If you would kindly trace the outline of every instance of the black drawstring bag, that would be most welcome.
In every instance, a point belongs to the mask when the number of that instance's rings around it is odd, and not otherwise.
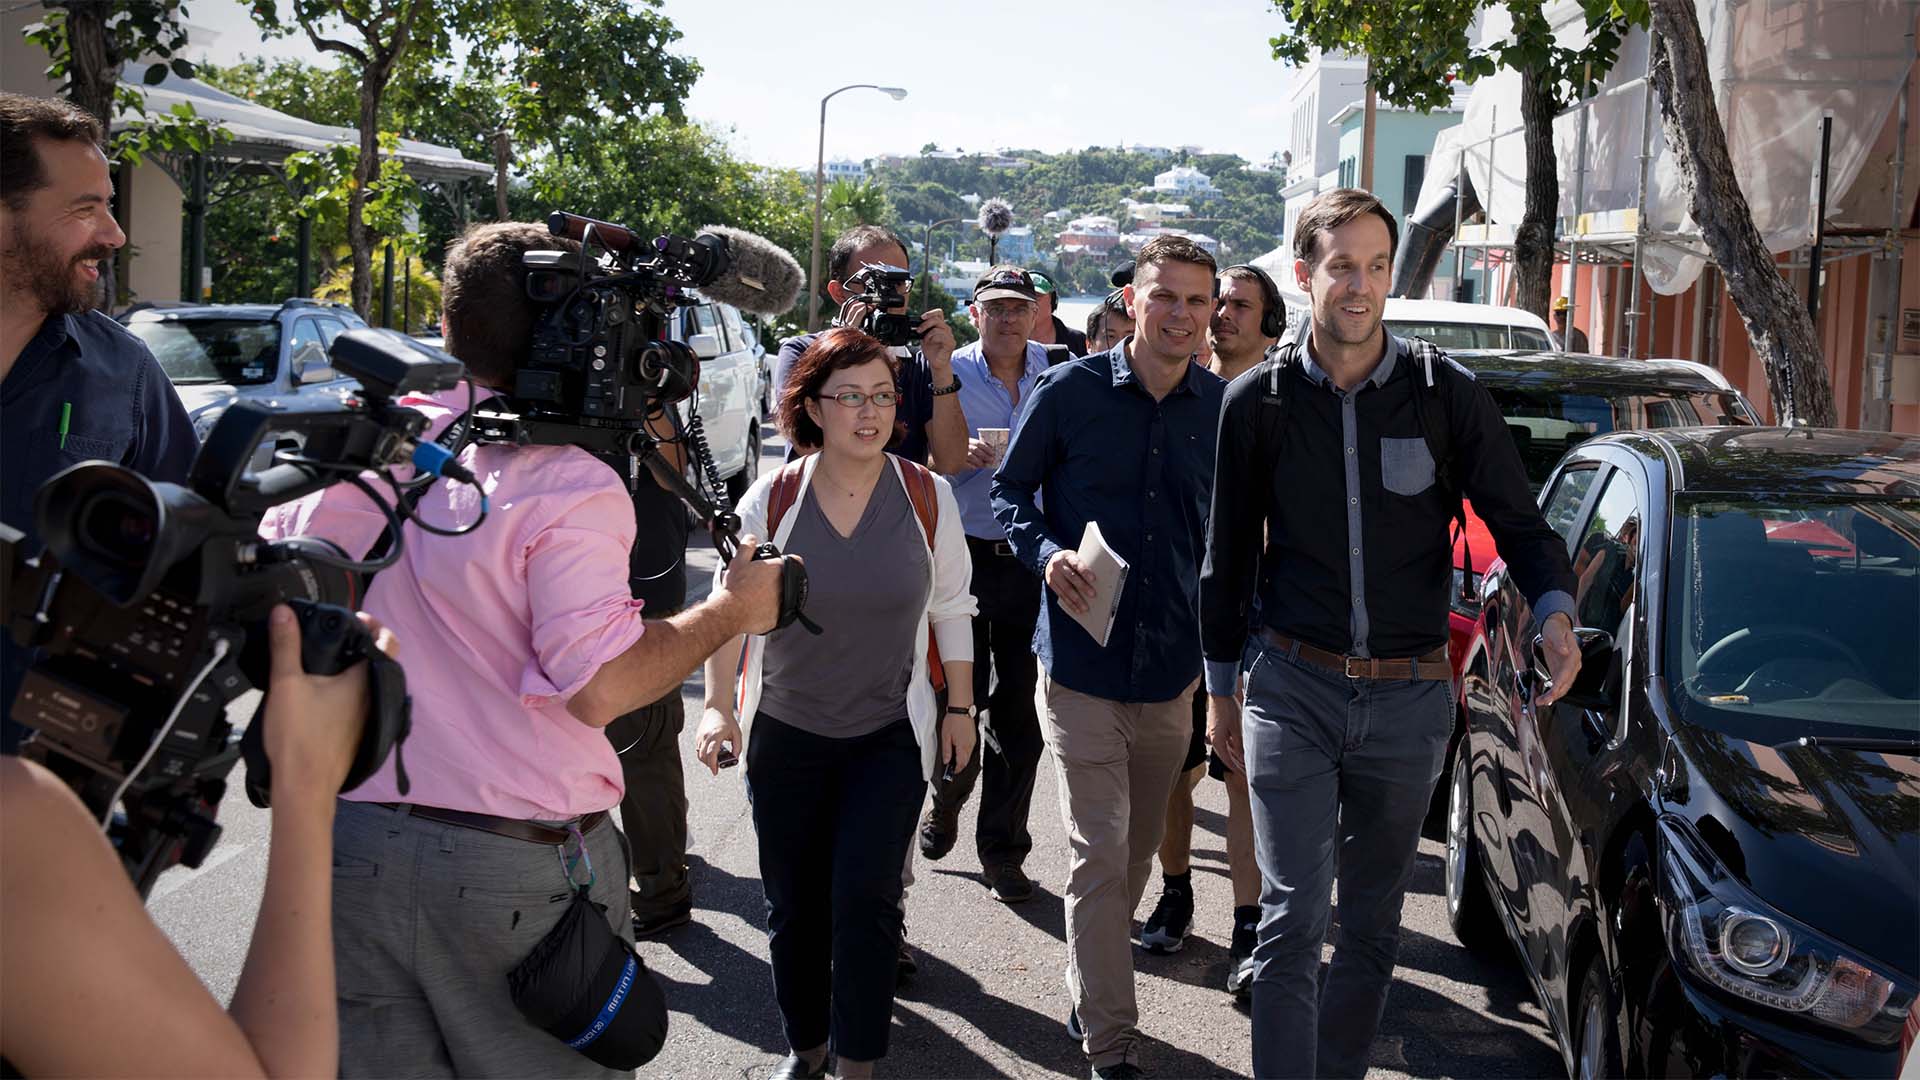
[[[507,975],[513,1003],[531,1022],[591,1060],[612,1070],[632,1071],[652,1060],[662,1048],[669,1023],[664,995],[636,952],[613,931],[606,920],[606,906],[588,899],[589,884],[576,886],[574,896],[559,921]]]

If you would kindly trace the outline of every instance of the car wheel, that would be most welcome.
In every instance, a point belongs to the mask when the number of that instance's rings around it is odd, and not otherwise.
[[[1457,941],[1471,953],[1488,960],[1500,955],[1502,935],[1496,921],[1475,839],[1468,741],[1463,734],[1454,752],[1449,782],[1445,864],[1445,900],[1448,919]]]
[[[1578,1080],[1597,1080],[1623,1076],[1620,1051],[1616,1039],[1618,1012],[1606,975],[1604,958],[1596,951],[1587,965],[1580,984],[1580,990],[1573,1016],[1577,1017],[1575,1036],[1576,1055],[1574,1077]]]
[[[756,417],[750,422],[744,463],[741,469],[725,481],[726,495],[731,506],[737,507],[746,491],[758,477],[762,450],[761,424]]]

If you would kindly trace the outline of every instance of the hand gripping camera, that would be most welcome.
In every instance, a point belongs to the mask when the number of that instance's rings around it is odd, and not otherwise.
[[[730,561],[739,548],[737,515],[715,505],[724,488],[706,444],[697,407],[683,426],[676,406],[697,392],[700,363],[689,347],[668,337],[668,320],[678,309],[698,303],[691,289],[749,311],[777,313],[790,308],[799,287],[799,269],[790,256],[755,234],[715,226],[690,240],[665,234],[649,243],[624,226],[557,211],[547,217],[551,234],[580,241],[580,251],[532,251],[523,256],[529,296],[540,306],[529,357],[518,370],[506,408],[487,407],[474,412],[473,436],[483,442],[575,445],[592,452],[633,485],[643,464],[662,487],[680,498],[704,521],[718,551]],[[820,632],[803,614],[808,586],[803,566],[783,563],[781,627],[796,621],[816,633]],[[696,462],[698,480],[693,484],[661,455],[648,420],[663,419]],[[779,559],[776,546],[763,542],[755,552],[755,559]]]
[[[370,660],[371,712],[344,789],[352,789],[375,772],[408,732],[409,709],[402,669],[379,652],[355,616],[359,574],[392,563],[362,564],[317,537],[265,542],[256,533],[266,509],[360,474],[411,460],[424,472],[472,480],[434,444],[418,442],[426,418],[391,401],[401,393],[451,388],[462,374],[457,360],[389,331],[357,330],[341,335],[331,348],[333,363],[363,384],[358,398],[315,405],[238,401],[221,416],[195,461],[188,486],[152,482],[111,462],[85,462],[55,475],[36,495],[35,518],[48,549],[36,559],[23,559],[19,531],[0,525],[0,607],[16,643],[41,651],[11,708],[11,717],[37,733],[21,750],[65,779],[104,823],[141,894],[175,862],[197,867],[221,834],[214,816],[232,766],[244,754],[250,798],[265,806],[271,782],[263,745],[264,701],[242,739],[234,739],[226,704],[251,687],[266,688],[269,665],[265,618],[275,603],[289,602],[301,622],[303,668],[313,674],[336,674],[362,659]],[[256,474],[246,469],[256,446],[268,435],[304,439],[302,451],[277,453],[275,465]]]
[[[868,309],[858,328],[890,347],[906,347],[920,337],[916,319],[907,313],[907,292],[911,285],[912,275],[909,270],[885,264],[867,264],[849,280],[862,285],[862,291],[850,297],[848,302],[866,305]]]

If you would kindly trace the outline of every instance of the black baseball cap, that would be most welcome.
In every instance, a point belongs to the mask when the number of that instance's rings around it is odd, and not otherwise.
[[[1007,298],[1037,301],[1038,293],[1030,273],[1020,267],[1009,265],[1001,265],[992,268],[976,281],[971,298],[973,303],[982,303],[995,299]]]

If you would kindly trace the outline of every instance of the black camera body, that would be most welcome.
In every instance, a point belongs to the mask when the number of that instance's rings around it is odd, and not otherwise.
[[[357,330],[341,335],[331,349],[334,365],[362,381],[362,395],[349,401],[287,407],[240,400],[223,413],[194,462],[188,486],[151,482],[120,466],[100,461],[77,464],[50,479],[35,496],[36,525],[48,548],[35,559],[25,559],[19,531],[0,524],[0,609],[16,643],[40,650],[9,715],[37,733],[21,750],[64,778],[102,821],[124,810],[113,839],[142,894],[174,862],[197,866],[220,834],[215,812],[233,763],[246,753],[250,794],[264,806],[270,783],[260,742],[265,703],[242,741],[234,740],[225,706],[251,687],[265,688],[270,665],[264,621],[275,603],[290,602],[302,622],[306,670],[332,674],[377,651],[352,611],[360,602],[357,567],[337,546],[315,538],[264,541],[256,533],[266,509],[358,474],[407,460],[427,422],[420,412],[391,404],[398,393],[450,388],[463,370],[456,360],[387,331]],[[408,727],[404,678],[389,660],[374,676],[374,705],[347,789],[377,769]],[[255,474],[247,469],[255,448],[271,432],[303,435],[304,449]]]
[[[912,275],[909,270],[885,264],[868,264],[850,279],[862,286],[862,291],[851,298],[869,307],[858,328],[890,347],[906,347],[919,338],[918,321],[908,314],[906,294],[911,285]]]

